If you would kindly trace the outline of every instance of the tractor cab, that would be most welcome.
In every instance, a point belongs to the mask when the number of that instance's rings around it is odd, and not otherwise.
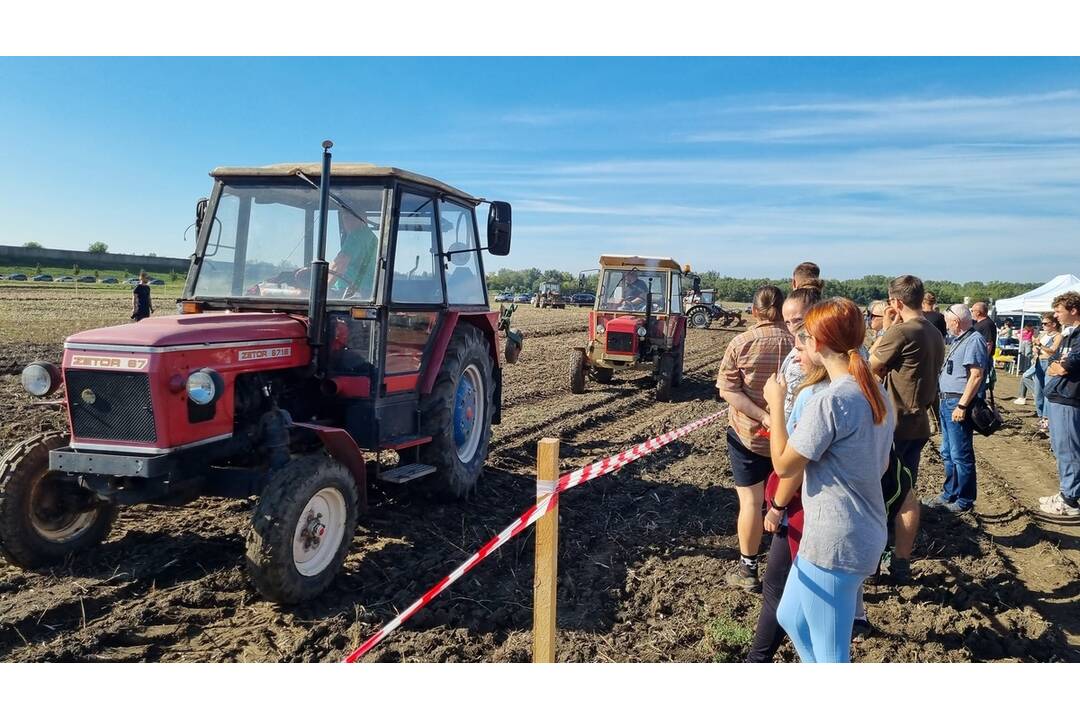
[[[565,308],[565,300],[562,295],[561,290],[561,284],[558,282],[542,282],[539,286],[538,290],[533,300],[533,306],[540,308]]]
[[[683,270],[672,258],[619,255],[606,255],[600,257],[600,270],[595,304],[589,320],[589,343],[574,349],[571,365],[571,392],[584,392],[586,375],[602,383],[609,382],[617,369],[651,364],[657,383],[657,398],[663,400],[670,399],[671,387],[681,382],[686,321],[683,314],[682,299]]]
[[[487,455],[492,425],[499,422],[502,391],[501,357],[517,357],[497,350],[500,329],[510,335],[508,314],[489,309],[481,250],[505,256],[510,250],[510,205],[477,198],[437,180],[396,168],[354,163],[332,164],[327,140],[321,163],[216,168],[211,195],[196,204],[197,241],[177,314],[76,333],[66,339],[61,367],[35,361],[22,372],[23,388],[38,398],[59,394],[71,428],[30,438],[0,461],[0,554],[23,567],[47,566],[103,540],[119,506],[143,503],[180,504],[201,496],[258,497],[248,538],[247,565],[255,586],[265,597],[288,604],[307,600],[323,590],[343,565],[371,479],[398,484],[418,480],[434,495],[461,499],[474,492]],[[487,203],[486,242],[482,245],[475,208]],[[12,491],[30,500],[7,503]]]

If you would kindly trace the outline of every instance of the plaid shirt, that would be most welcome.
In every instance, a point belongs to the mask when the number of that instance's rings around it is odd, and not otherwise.
[[[794,346],[794,340],[782,324],[762,321],[753,326],[733,339],[727,348],[719,370],[716,387],[723,392],[742,392],[758,407],[765,408],[763,391],[768,378],[778,372],[782,362]],[[732,407],[728,410],[729,424],[745,447],[760,455],[770,456],[769,437],[757,434],[763,429],[762,424]]]

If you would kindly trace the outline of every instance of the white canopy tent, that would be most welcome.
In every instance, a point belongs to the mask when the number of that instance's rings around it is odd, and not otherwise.
[[[1052,311],[1051,304],[1054,297],[1070,290],[1080,292],[1080,278],[1071,274],[1063,274],[1052,279],[1040,287],[1014,297],[997,300],[994,305],[997,315],[1022,314],[1036,314]]]
[[[1054,297],[1069,291],[1075,291],[1080,292],[1080,278],[1071,274],[1063,274],[1056,277],[1039,287],[1015,297],[996,300],[994,307],[996,316],[1021,314],[1020,327],[1023,327],[1026,315],[1038,315],[1052,310],[1051,304]],[[1014,372],[1019,373],[1020,364],[1018,360],[1014,365]]]

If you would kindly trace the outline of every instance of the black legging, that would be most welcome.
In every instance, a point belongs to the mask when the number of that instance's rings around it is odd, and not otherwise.
[[[762,607],[756,626],[755,635],[748,654],[744,662],[751,663],[761,663],[770,662],[786,636],[785,630],[777,623],[776,613],[792,563],[790,548],[786,534],[786,526],[772,536],[762,588]]]

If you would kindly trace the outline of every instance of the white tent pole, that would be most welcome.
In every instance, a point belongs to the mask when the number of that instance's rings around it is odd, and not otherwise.
[[[1014,364],[1014,374],[1019,375],[1020,373],[1019,367],[1020,365],[1020,354],[1022,347],[1022,339],[1025,315],[1025,308],[1023,302],[1021,305],[1020,339],[1017,348],[1017,358]]]

